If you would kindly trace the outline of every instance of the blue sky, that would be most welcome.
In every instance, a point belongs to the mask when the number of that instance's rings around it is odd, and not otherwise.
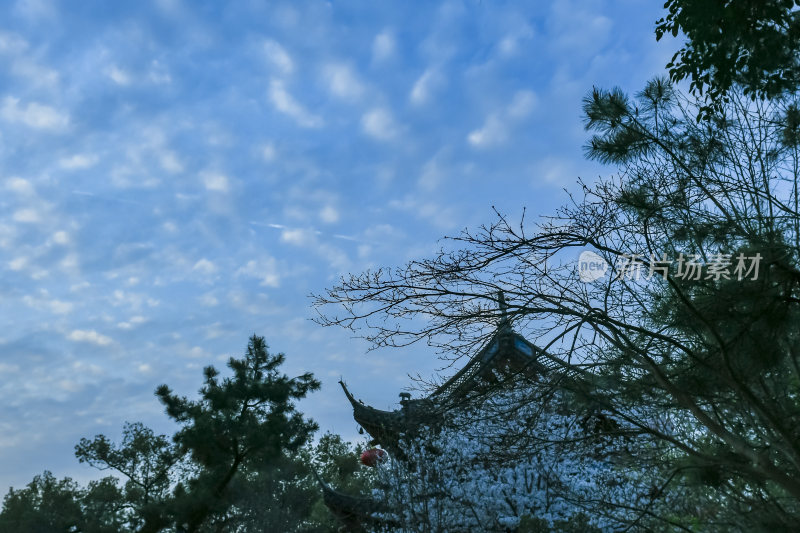
[[[124,421],[141,421],[164,433],[174,431],[152,392],[162,382],[187,395],[200,388],[202,367],[242,355],[250,334],[264,335],[273,350],[287,353],[287,373],[314,372],[324,386],[300,406],[325,429],[356,439],[356,424],[336,382],[343,375],[358,397],[380,408],[393,407],[411,372],[429,376],[440,363],[425,346],[372,352],[346,332],[314,325],[308,295],[332,285],[339,275],[431,255],[442,237],[493,220],[492,206],[512,217],[552,214],[579,177],[589,180],[614,171],[584,160],[580,100],[594,85],[637,91],[667,63],[677,43],[655,43],[653,28],[661,3],[630,0],[380,2],[200,2],[165,0],[129,2],[21,0],[0,6],[0,343],[0,492],[23,485],[44,469],[84,481],[100,474],[74,460],[72,448],[80,438],[102,433],[117,439]]]

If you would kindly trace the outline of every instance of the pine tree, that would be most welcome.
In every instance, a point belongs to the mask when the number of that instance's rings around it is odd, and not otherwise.
[[[264,500],[264,507],[275,494],[251,493],[269,487],[291,485],[297,465],[290,458],[308,443],[318,425],[296,410],[295,402],[321,386],[309,372],[292,379],[278,370],[285,360],[284,354],[271,355],[263,338],[254,335],[250,339],[244,358],[230,358],[228,363],[232,376],[221,378],[217,370],[210,366],[204,369],[205,380],[196,401],[174,394],[167,385],[160,386],[156,392],[168,415],[181,426],[170,442],[164,435],[159,436],[140,424],[126,424],[121,445],[116,446],[101,434],[92,440],[84,439],[76,446],[76,454],[80,460],[102,469],[112,469],[126,478],[120,498],[131,511],[127,516],[127,527],[141,533],[162,531],[168,529],[190,533],[223,529],[237,520],[232,511],[241,510],[252,498]],[[263,483],[267,478],[276,480],[276,484]]]
[[[498,319],[511,320],[527,338],[538,340],[550,362],[562,369],[556,387],[570,392],[588,412],[598,411],[623,420],[637,440],[630,452],[630,466],[642,469],[665,469],[665,485],[654,486],[638,511],[652,513],[651,502],[672,489],[692,489],[698,503],[692,512],[662,518],[690,527],[697,522],[724,531],[769,526],[785,530],[800,521],[800,306],[800,163],[797,104],[792,100],[756,101],[733,89],[728,101],[701,124],[694,119],[703,102],[687,98],[663,79],[655,79],[632,99],[619,90],[594,89],[583,102],[586,125],[594,134],[586,146],[587,156],[619,167],[618,175],[587,186],[555,215],[535,224],[513,224],[501,216],[495,223],[458,236],[436,257],[412,262],[404,268],[352,275],[316,299],[324,325],[365,326],[364,335],[378,346],[401,345],[423,339],[454,356],[470,353],[492,332]],[[580,281],[576,261],[581,250],[590,251],[608,267],[605,276],[590,283]],[[500,310],[495,300],[501,290],[507,304]]]

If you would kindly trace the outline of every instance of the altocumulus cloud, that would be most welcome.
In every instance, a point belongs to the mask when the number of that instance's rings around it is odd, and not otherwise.
[[[264,43],[264,52],[269,62],[284,74],[291,74],[294,69],[294,64],[290,56],[284,48],[280,44],[273,40],[266,40]]]
[[[20,99],[13,97],[6,97],[3,101],[2,107],[0,107],[0,117],[9,122],[16,123],[21,123],[31,128],[43,130],[50,130],[55,131],[63,129],[69,124],[69,118],[68,114],[60,112],[52,107],[34,102],[30,102],[25,105],[20,105]]]
[[[113,343],[113,339],[94,330],[74,330],[66,337],[70,340],[77,342],[85,342],[101,346],[107,346]]]
[[[350,67],[342,64],[329,64],[323,68],[323,75],[328,85],[330,92],[335,96],[342,99],[352,101],[357,99],[363,95],[364,88],[360,81],[358,80]]]
[[[207,172],[202,175],[203,182],[207,190],[210,191],[222,192],[224,193],[229,191],[229,181],[226,175],[211,172]]]
[[[397,136],[398,132],[398,128],[391,114],[387,109],[381,108],[375,108],[364,114],[361,122],[363,131],[370,136],[379,140],[386,141],[390,140]]]
[[[198,368],[235,349],[253,332],[266,336],[275,349],[288,353],[297,369],[335,378],[344,373],[372,403],[392,402],[407,372],[426,374],[436,364],[425,350],[385,355],[392,372],[318,358],[317,353],[365,353],[347,332],[304,325],[311,312],[304,294],[321,291],[339,275],[428,256],[442,235],[488,221],[493,206],[512,217],[524,206],[537,213],[549,213],[562,189],[578,177],[598,175],[581,158],[580,96],[594,84],[605,86],[625,79],[630,92],[662,68],[671,54],[657,54],[651,27],[659,5],[581,0],[509,3],[500,7],[478,2],[395,2],[392,8],[359,8],[304,2],[240,2],[235,7],[171,0],[118,4],[89,0],[82,11],[49,0],[0,2],[0,201],[0,268],[6,284],[0,287],[0,311],[7,328],[0,332],[0,369],[25,361],[9,348],[19,345],[41,369],[4,384],[11,395],[42,391],[25,413],[5,412],[11,431],[0,434],[0,476],[5,483],[23,486],[46,466],[59,476],[86,477],[70,451],[80,437],[103,432],[129,418],[159,425],[164,419],[151,391],[164,377],[177,390],[195,390]],[[335,388],[325,387],[305,408],[326,429],[357,439]],[[63,399],[61,425],[31,424],[53,414],[49,394]],[[39,449],[30,448],[39,435],[47,435]],[[76,360],[85,366],[60,366],[62,360]]]
[[[316,128],[321,127],[323,123],[322,119],[306,110],[286,89],[284,83],[280,80],[272,80],[270,84],[269,96],[274,106],[278,111],[287,115],[294,119],[299,126],[306,128]]]

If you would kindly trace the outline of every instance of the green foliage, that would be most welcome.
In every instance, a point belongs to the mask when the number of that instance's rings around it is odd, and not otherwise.
[[[590,158],[618,165],[615,177],[599,180],[535,228],[512,225],[506,218],[452,239],[459,250],[446,249],[431,259],[415,261],[388,276],[368,273],[345,280],[317,300],[319,307],[335,305],[337,314],[321,323],[371,328],[365,336],[380,345],[400,345],[424,340],[461,354],[485,339],[486,324],[496,323],[495,295],[502,290],[508,304],[503,317],[542,341],[544,363],[560,367],[553,388],[570,390],[582,402],[572,411],[600,411],[624,422],[625,455],[620,466],[650,473],[660,482],[644,490],[631,512],[645,520],[703,531],[758,531],[764,523],[777,531],[792,530],[800,520],[800,244],[800,113],[793,99],[754,100],[735,84],[702,123],[694,119],[703,102],[687,97],[659,77],[631,99],[620,90],[595,89],[584,99],[585,125],[593,134],[585,150]],[[561,261],[588,247],[608,262],[612,274],[587,284],[576,278],[574,264]],[[737,271],[740,254],[744,263],[759,265],[758,277]],[[622,276],[621,265],[638,265],[641,276]],[[647,273],[650,260],[665,262],[664,272]],[[419,329],[400,326],[408,317],[418,318]],[[665,503],[656,517],[652,505],[657,498]],[[724,277],[710,275],[728,262]],[[697,275],[687,274],[687,262],[693,261]]]
[[[34,533],[74,532],[83,531],[83,514],[80,504],[81,493],[77,484],[68,477],[58,481],[48,470],[37,476],[23,489],[17,490],[11,489],[4,499],[2,512],[0,512],[0,531]]]
[[[586,149],[590,158],[622,164],[620,186],[596,189],[599,200],[613,204],[618,233],[613,245],[630,253],[664,253],[671,258],[695,255],[708,265],[721,253],[731,258],[761,256],[758,279],[688,278],[679,276],[674,265],[667,279],[626,288],[626,298],[641,303],[639,324],[658,334],[634,332],[627,347],[620,347],[609,367],[624,369],[637,358],[653,369],[636,377],[615,374],[627,398],[643,397],[667,411],[687,407],[697,419],[679,442],[685,453],[663,455],[663,464],[674,470],[673,483],[693,491],[704,504],[696,513],[706,521],[731,520],[752,525],[768,523],[779,529],[797,520],[799,487],[783,473],[796,469],[798,434],[793,425],[798,418],[798,345],[800,317],[797,307],[798,271],[797,131],[800,120],[795,103],[753,103],[733,88],[702,125],[688,118],[689,103],[674,93],[668,97],[651,82],[632,104],[616,93],[596,90],[586,99],[587,127],[597,132]],[[639,345],[647,345],[647,351],[637,356]],[[636,136],[622,134],[630,129]]]
[[[171,439],[137,423],[125,423],[121,440],[117,445],[103,435],[83,439],[74,447],[77,459],[101,470],[111,470],[123,478],[107,477],[90,483],[84,489],[68,478],[58,481],[48,471],[37,477],[25,488],[8,492],[0,516],[0,531],[35,533],[102,533],[191,532],[334,531],[339,527],[322,503],[321,492],[311,472],[312,464],[331,481],[359,492],[364,489],[363,478],[359,473],[357,451],[336,435],[326,434],[314,448],[308,444],[317,426],[296,410],[295,402],[321,386],[309,372],[293,379],[279,372],[286,356],[270,354],[262,337],[252,336],[243,359],[231,358],[228,365],[233,375],[221,379],[213,366],[204,369],[205,381],[197,401],[177,396],[164,384],[156,390],[169,415],[182,426]]]
[[[142,472],[144,461],[163,453],[170,444],[140,424],[126,424],[122,442],[116,446],[100,436],[91,441],[83,439],[78,447],[83,461],[102,469],[112,468],[101,457],[133,474],[122,486],[117,478],[107,477],[90,482],[84,489],[68,478],[56,480],[49,471],[38,476],[24,489],[11,491],[6,495],[0,517],[0,531],[34,533],[131,533],[141,531],[146,527],[162,531],[179,531],[168,524],[168,517],[178,513],[178,505],[186,504],[176,496],[189,496],[182,485],[175,485],[176,493],[143,489],[143,479],[150,479]],[[335,487],[354,495],[367,494],[374,481],[374,470],[361,466],[358,461],[361,448],[355,447],[336,434],[325,433],[315,446],[305,446],[293,452],[284,451],[279,458],[272,458],[265,464],[252,464],[233,479],[226,490],[230,507],[212,515],[198,528],[199,532],[235,531],[241,533],[260,533],[266,531],[317,533],[338,531],[341,525],[324,504],[321,490],[312,472],[312,467]],[[178,476],[187,465],[172,461],[168,477]],[[144,494],[149,494],[150,506],[144,504]]]
[[[124,493],[118,486],[118,479],[111,477],[107,477],[100,480],[90,481],[86,490],[83,491],[81,502],[84,518],[84,526],[82,530],[86,533],[119,533],[130,531],[131,510]]]
[[[352,495],[365,494],[372,481],[372,470],[358,465],[359,450],[337,436],[327,432],[314,447],[307,446],[272,463],[269,468],[260,468],[250,473],[237,484],[235,502],[228,516],[228,525],[232,530],[234,525],[247,532],[273,531],[298,532],[306,533],[336,531],[341,525],[323,503],[321,489],[312,472],[313,467],[329,484]]]
[[[228,365],[234,375],[220,380],[218,371],[212,366],[204,369],[205,381],[198,400],[190,400],[173,394],[165,384],[155,391],[168,415],[182,426],[173,438],[180,452],[188,456],[196,471],[176,488],[172,507],[175,523],[194,533],[208,518],[223,516],[234,503],[230,488],[236,477],[256,468],[266,468],[281,459],[283,453],[296,451],[306,444],[318,426],[295,409],[294,403],[321,386],[309,372],[293,379],[277,371],[286,359],[283,354],[271,355],[262,337],[252,336],[243,359],[230,358]]]
[[[667,0],[664,6],[668,14],[656,23],[656,36],[658,40],[669,33],[676,38],[681,31],[688,39],[667,66],[673,81],[690,80],[691,91],[698,95],[706,94],[711,104],[726,101],[729,91],[737,84],[742,86],[745,94],[755,98],[771,98],[795,91],[800,83],[800,13],[796,8],[800,2],[788,0]],[[707,105],[700,109],[700,116],[709,117],[712,105]]]
[[[646,132],[641,129],[633,118],[634,112],[627,98],[618,87],[610,91],[594,88],[591,94],[583,99],[583,106],[586,129],[603,131],[603,135],[596,135],[592,137],[586,149],[587,156],[600,160],[605,163],[618,163],[647,152],[649,144]]]
[[[173,468],[180,457],[179,452],[165,435],[155,435],[153,431],[140,423],[125,423],[123,430],[123,437],[119,446],[113,445],[105,435],[97,435],[93,440],[83,439],[75,446],[75,454],[79,461],[102,470],[114,470],[127,478],[119,496],[132,511],[128,514],[131,527],[135,529],[150,519],[151,521],[162,515],[173,481]],[[112,487],[96,487],[97,490],[103,489],[107,495],[111,493]]]

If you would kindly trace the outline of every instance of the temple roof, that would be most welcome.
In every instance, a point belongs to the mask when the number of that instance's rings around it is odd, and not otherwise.
[[[498,329],[492,337],[476,355],[471,358],[465,366],[428,396],[432,400],[444,401],[467,393],[474,389],[476,379],[481,378],[493,379],[490,374],[494,370],[501,370],[500,366],[507,366],[509,370],[523,373],[527,375],[545,373],[549,368],[545,365],[549,360],[545,357],[540,358],[541,350],[511,329],[507,322],[503,321]]]
[[[313,473],[323,492],[323,501],[328,508],[340,521],[348,531],[355,532],[366,531],[366,526],[385,525],[387,519],[379,517],[380,513],[385,511],[385,506],[379,502],[370,498],[350,495],[334,489],[325,482],[316,471],[312,468]]]
[[[405,399],[401,401],[402,408],[394,411],[380,410],[364,404],[353,396],[341,380],[340,384],[353,408],[354,419],[373,438],[373,442],[379,443],[402,458],[402,452],[394,445],[401,434],[411,432],[422,424],[435,424],[442,419],[447,409],[470,392],[479,388],[481,384],[497,382],[500,376],[521,373],[528,376],[540,375],[555,367],[546,357],[541,357],[541,350],[513,331],[506,320],[502,320],[496,332],[486,344],[469,360],[465,366],[427,397],[413,400]]]
[[[353,409],[354,420],[373,438],[373,443],[379,443],[401,460],[407,459],[402,450],[397,444],[402,434],[411,434],[422,425],[435,425],[442,421],[447,411],[472,391],[480,389],[484,385],[498,382],[501,378],[517,374],[533,377],[543,374],[557,367],[541,350],[512,330],[505,313],[505,300],[501,293],[499,298],[502,315],[497,331],[465,366],[441,385],[427,397],[412,400],[408,394],[401,394],[401,409],[392,411],[376,409],[356,399],[350,392],[343,381],[339,382]],[[364,526],[382,522],[377,517],[382,508],[379,502],[347,495],[332,489],[317,476],[324,491],[324,500],[329,509],[342,521],[349,531],[363,531]]]
[[[394,445],[398,440],[401,434],[412,431],[423,423],[435,423],[442,414],[430,400],[424,399],[403,401],[403,406],[400,410],[390,411],[376,409],[355,399],[346,386],[344,382],[340,380],[340,384],[353,409],[353,416],[356,422],[373,438],[373,442],[379,443],[398,457],[403,459],[403,451]]]
[[[397,431],[402,427],[404,420],[402,414],[398,411],[388,411],[376,409],[357,400],[349,391],[344,382],[340,380],[339,383],[353,408],[353,416],[356,421],[362,427],[375,439],[387,438],[393,441],[397,436]]]

